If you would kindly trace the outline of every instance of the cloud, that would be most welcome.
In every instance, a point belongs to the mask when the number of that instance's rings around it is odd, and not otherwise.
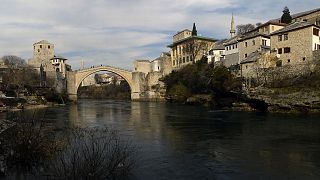
[[[281,16],[283,7],[287,5],[293,13],[320,7],[320,2],[312,0],[299,1],[295,0],[273,0],[263,1],[241,0],[166,0],[69,0],[1,0],[0,15],[0,55],[14,54],[27,59],[32,57],[32,44],[43,39],[47,40],[55,44],[55,52],[69,59],[69,63],[76,69],[80,67],[81,60],[84,60],[86,66],[105,64],[132,69],[132,63],[134,59],[154,59],[163,51],[169,50],[166,46],[171,42],[172,35],[181,29],[192,28],[192,23],[196,21],[199,34],[220,39],[228,37],[231,13],[235,13],[236,24],[263,22]]]

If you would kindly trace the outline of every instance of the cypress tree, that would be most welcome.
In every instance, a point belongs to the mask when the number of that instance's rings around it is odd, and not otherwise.
[[[192,36],[197,36],[197,31],[195,23],[193,23]]]
[[[283,14],[281,18],[281,23],[285,23],[288,24],[292,22],[292,18],[290,14],[289,8],[286,6],[283,11]]]

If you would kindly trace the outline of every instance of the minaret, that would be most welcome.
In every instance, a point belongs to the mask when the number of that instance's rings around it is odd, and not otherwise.
[[[236,32],[235,29],[234,17],[232,13],[231,27],[230,34],[232,39],[234,37]]]
[[[81,69],[84,69],[84,62],[85,61],[81,60]]]
[[[197,24],[193,23],[192,36],[197,36],[197,32],[196,25]]]

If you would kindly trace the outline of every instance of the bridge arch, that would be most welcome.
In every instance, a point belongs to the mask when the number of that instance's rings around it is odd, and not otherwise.
[[[68,77],[68,80],[67,87],[69,95],[73,96],[72,100],[73,99],[77,99],[77,93],[78,89],[80,86],[82,81],[87,77],[92,74],[102,71],[106,71],[111,72],[120,76],[126,80],[126,81],[129,85],[131,92],[133,92],[134,86],[132,78],[132,72],[127,70],[122,69],[110,66],[96,66],[98,67],[84,69],[82,70],[74,71],[72,75],[71,74],[68,76],[74,76],[72,77]]]

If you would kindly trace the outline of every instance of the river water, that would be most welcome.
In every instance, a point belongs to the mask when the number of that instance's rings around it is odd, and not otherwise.
[[[138,102],[103,100],[80,100],[78,104],[48,109],[46,113],[47,119],[56,121],[56,126],[67,126],[71,127],[80,126],[85,127],[106,126],[119,131],[121,136],[132,141],[138,148],[138,160],[136,169],[130,179],[198,179],[316,179],[320,179],[320,115],[300,115],[268,114],[244,112],[213,111],[205,107],[149,102]]]

